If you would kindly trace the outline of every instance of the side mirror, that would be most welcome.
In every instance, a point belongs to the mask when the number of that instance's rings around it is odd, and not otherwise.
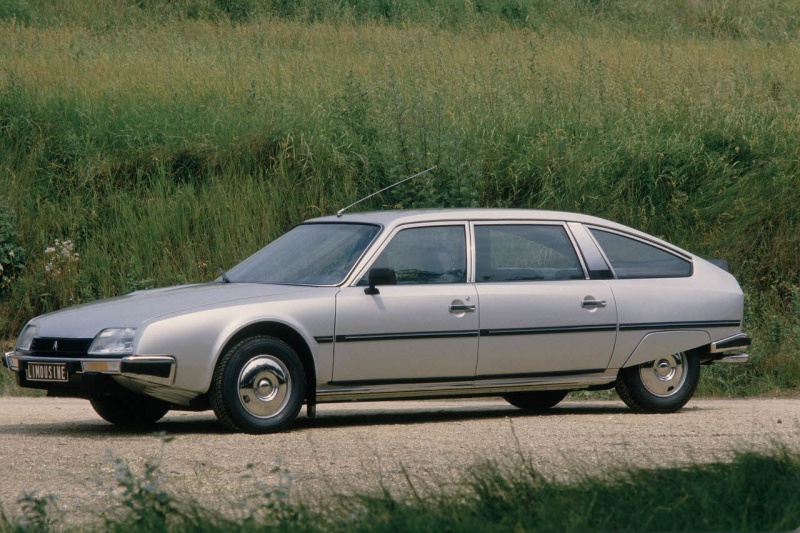
[[[365,294],[372,295],[380,294],[380,292],[377,288],[378,285],[396,285],[396,274],[393,268],[378,268],[380,267],[370,269],[368,279],[369,286],[364,290]]]

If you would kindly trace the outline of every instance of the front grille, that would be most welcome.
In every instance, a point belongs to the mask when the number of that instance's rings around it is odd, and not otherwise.
[[[35,338],[31,345],[31,355],[42,357],[85,357],[91,344],[94,339],[56,338]]]

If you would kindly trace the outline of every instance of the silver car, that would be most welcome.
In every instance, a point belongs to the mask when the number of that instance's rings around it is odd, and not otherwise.
[[[528,210],[474,209],[372,212],[313,219],[299,225],[211,283],[147,290],[35,317],[23,328],[14,350],[3,358],[22,386],[47,390],[50,395],[88,398],[101,418],[118,425],[145,426],[156,422],[171,409],[213,410],[224,427],[261,434],[284,429],[295,420],[304,403],[311,418],[320,402],[499,395],[518,408],[536,411],[554,406],[571,391],[615,388],[627,405],[639,412],[670,412],[680,409],[694,394],[702,364],[746,361],[750,338],[742,332],[743,294],[735,279],[721,267],[649,235],[603,219],[571,213]]]

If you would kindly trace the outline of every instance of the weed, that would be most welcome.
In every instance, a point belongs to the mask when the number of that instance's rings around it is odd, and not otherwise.
[[[0,297],[8,292],[15,277],[21,273],[25,263],[26,254],[24,249],[20,246],[19,241],[20,237],[15,227],[14,217],[5,203],[2,197],[0,197]]]
[[[643,2],[507,0],[435,0],[319,2],[311,0],[145,0],[117,3],[0,0],[0,189],[13,220],[12,231],[0,229],[0,336],[14,336],[30,317],[77,302],[117,295],[138,288],[208,280],[305,218],[327,214],[420,169],[438,165],[432,174],[362,204],[357,208],[482,206],[575,210],[618,220],[702,255],[727,258],[749,297],[747,326],[754,337],[752,371],[711,369],[708,390],[734,394],[796,383],[797,346],[791,341],[796,322],[785,304],[800,281],[800,166],[797,113],[800,77],[792,59],[797,56],[800,3],[788,0]],[[41,252],[68,235],[81,259],[63,267],[60,279],[43,270],[49,260]],[[9,272],[3,241],[29,253]],[[11,19],[9,5],[27,18],[23,25]]]
[[[163,476],[156,462],[149,462],[142,474],[134,474],[125,461],[115,460],[115,477],[125,514],[106,516],[105,531],[239,531],[252,530],[321,532],[326,531],[652,531],[790,531],[800,523],[800,456],[778,443],[769,453],[739,452],[729,462],[667,467],[656,469],[622,468],[591,476],[575,473],[570,481],[558,481],[538,473],[534,458],[517,453],[504,459],[483,461],[465,472],[457,482],[421,493],[411,484],[409,494],[393,494],[388,491],[327,497],[319,506],[288,499],[288,474],[277,466],[278,485],[257,485],[257,492],[249,496],[244,516],[230,518],[217,511],[179,498],[163,490]],[[51,495],[24,494],[19,501],[23,513],[16,525],[6,513],[0,513],[0,531],[51,531],[60,518],[53,518],[55,497]],[[169,439],[160,434],[162,445]]]
[[[119,492],[120,504],[122,508],[122,518],[113,515],[105,517],[107,530],[124,531],[130,529],[142,531],[164,531],[171,522],[171,516],[177,514],[176,502],[173,496],[163,488],[164,476],[161,467],[161,457],[165,445],[173,439],[162,432],[158,436],[161,443],[161,451],[158,456],[147,458],[142,472],[138,473],[133,470],[127,461],[118,457],[112,457],[114,476]]]
[[[25,492],[17,498],[21,514],[17,522],[18,527],[23,531],[38,532],[47,532],[52,530],[54,525],[59,522],[59,513],[56,503],[58,498],[56,494],[47,494],[41,495],[37,492]]]

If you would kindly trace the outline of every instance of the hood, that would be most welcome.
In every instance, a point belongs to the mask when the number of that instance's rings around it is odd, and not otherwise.
[[[144,322],[161,316],[210,305],[225,304],[229,302],[259,299],[269,299],[275,296],[311,290],[311,287],[241,283],[212,283],[208,284],[180,286],[136,292],[127,295],[80,305],[47,314],[33,319],[30,323],[37,326],[36,337],[69,338],[92,338],[103,329],[113,327],[137,327]]]

